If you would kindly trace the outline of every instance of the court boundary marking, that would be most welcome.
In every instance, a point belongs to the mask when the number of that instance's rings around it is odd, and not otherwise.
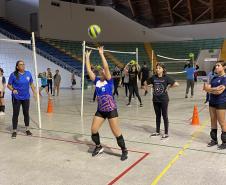
[[[161,174],[157,175],[151,183],[151,185],[157,185],[158,183],[161,179],[170,169],[184,154],[185,152],[190,146],[195,139],[199,137],[198,136],[206,126],[208,124],[209,120],[210,119],[206,120],[205,120],[198,129],[194,132],[193,133],[191,138],[186,142],[182,148],[182,149],[179,150],[163,169],[160,173]]]
[[[147,152],[138,151],[136,150],[132,150],[128,149],[128,151],[134,153],[143,154],[139,159],[134,162],[128,167],[124,170],[112,180],[108,183],[106,184],[111,185],[112,185],[118,181],[127,174],[133,169],[148,156],[151,154]],[[17,134],[24,137],[29,137],[42,139],[54,141],[64,142],[74,144],[78,144],[90,146],[96,146],[93,144],[91,144],[87,142],[83,141],[75,141],[63,139],[54,138],[42,136],[33,135],[31,136],[27,136],[23,134]],[[121,152],[121,149],[113,147],[104,146],[104,148],[108,148],[116,150],[120,150]],[[4,131],[0,130],[0,132],[5,134],[9,134],[12,132]],[[122,162],[121,160],[120,162]]]

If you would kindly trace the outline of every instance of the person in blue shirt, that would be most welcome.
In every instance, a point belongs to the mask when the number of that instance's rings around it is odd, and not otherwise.
[[[185,98],[188,98],[189,89],[191,88],[191,99],[194,95],[194,75],[196,71],[196,68],[193,67],[191,63],[190,63],[186,65],[188,66],[186,68],[185,66],[186,76],[187,84],[186,89],[186,93]]]
[[[34,88],[33,80],[32,76],[30,72],[25,70],[25,65],[23,61],[19,60],[16,64],[15,71],[11,74],[9,78],[7,87],[12,93],[13,114],[12,121],[13,129],[12,138],[15,139],[17,135],[18,118],[20,110],[20,107],[22,104],[24,119],[26,130],[26,135],[31,136],[32,134],[29,129],[29,113],[30,97],[29,88],[30,90],[30,86],[32,90],[34,95],[36,95],[35,86]]]
[[[226,121],[225,117],[226,113],[226,76],[225,72],[226,64],[224,61],[217,61],[215,67],[215,73],[218,74],[214,76],[210,83],[211,84],[204,83],[204,87],[203,88],[206,92],[210,93],[209,108],[210,115],[211,121],[211,133],[210,131],[211,140],[209,144],[206,146],[210,147],[218,144],[217,135],[217,122],[219,122],[222,131],[221,136],[222,144],[217,148],[220,149],[226,149]]]
[[[99,76],[101,77],[97,77],[91,69],[90,61],[90,57],[91,51],[86,51],[85,57],[86,61],[86,66],[87,72],[91,80],[94,82],[98,105],[97,110],[93,119],[91,130],[92,136],[91,135],[92,141],[97,145],[92,153],[92,156],[96,156],[101,153],[102,153],[104,149],[103,148],[100,143],[99,130],[106,118],[107,118],[112,131],[117,140],[117,142],[122,151],[121,160],[123,161],[127,159],[128,157],[128,152],[126,148],[124,139],[122,135],[121,131],[119,127],[118,114],[117,110],[116,103],[112,94],[113,84],[113,80],[110,73],[108,64],[104,55],[104,51],[103,47],[99,47],[98,49],[102,62],[103,68],[99,68]]]

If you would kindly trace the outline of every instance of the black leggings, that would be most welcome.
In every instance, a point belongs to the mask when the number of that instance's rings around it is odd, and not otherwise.
[[[29,110],[30,102],[29,98],[28,100],[18,100],[14,98],[12,98],[13,110],[12,125],[13,123],[13,130],[16,130],[18,125],[18,118],[20,110],[20,106],[22,105],[24,118],[24,122],[26,127],[30,126],[29,125]]]
[[[48,79],[47,81],[48,89],[48,93],[50,89],[51,93],[52,95],[52,79]]]
[[[113,97],[116,93],[117,97],[119,95],[118,91],[119,81],[115,80],[114,81],[114,88]]]
[[[141,105],[141,102],[142,104],[141,98],[139,94],[137,83],[133,84],[129,84],[129,104],[131,102],[132,94],[135,93]]]
[[[93,99],[94,102],[96,99],[96,90],[94,90]]]
[[[159,133],[160,133],[161,115],[163,116],[165,130],[165,134],[168,134],[169,121],[168,118],[168,101],[164,102],[153,102],[155,112],[156,116],[156,132]]]
[[[129,84],[128,83],[124,83],[125,91],[126,96],[128,96]]]

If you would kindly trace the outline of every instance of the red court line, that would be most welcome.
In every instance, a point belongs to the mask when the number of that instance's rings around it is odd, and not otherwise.
[[[145,153],[145,154],[130,166],[125,170],[121,173],[115,178],[110,182],[109,181],[108,185],[112,185],[125,175],[132,169],[137,165],[149,155],[149,153]]]
[[[76,141],[61,139],[48,137],[42,136],[35,136],[37,135],[28,136],[21,134],[16,134],[18,135],[26,137],[40,138],[43,139],[55,141],[59,141],[68,143],[79,144],[91,146],[95,146],[96,145],[87,142],[81,141]],[[128,149],[129,152],[144,154],[148,153],[146,152],[134,150],[130,150]],[[104,148],[114,149],[115,150],[120,150],[121,152],[121,149],[113,147],[104,146]],[[4,131],[0,131],[1,133],[5,133],[10,134],[11,132]]]
[[[143,156],[136,161],[125,170],[121,173],[115,178],[110,182],[109,181],[108,185],[112,185],[120,179],[125,175],[132,169],[148,156],[151,153],[144,152],[133,150],[127,150],[134,153],[137,153],[144,154]],[[49,140],[58,141],[70,143],[77,144],[81,144],[91,146],[95,146],[94,144],[86,143],[88,142],[76,141],[68,140],[53,138],[41,136],[37,136],[33,135],[32,136],[28,136],[21,134],[17,134],[21,136],[28,137],[39,138]],[[104,147],[107,148],[118,150],[120,150],[122,149],[111,147]],[[10,134],[10,132],[2,131],[0,131],[2,133]]]

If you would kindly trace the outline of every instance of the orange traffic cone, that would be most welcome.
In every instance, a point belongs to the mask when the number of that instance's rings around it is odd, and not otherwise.
[[[194,108],[192,120],[192,125],[199,125],[200,123],[199,119],[199,115],[197,105],[195,105]]]
[[[47,113],[52,113],[53,111],[53,104],[51,99],[48,99],[48,102]]]

